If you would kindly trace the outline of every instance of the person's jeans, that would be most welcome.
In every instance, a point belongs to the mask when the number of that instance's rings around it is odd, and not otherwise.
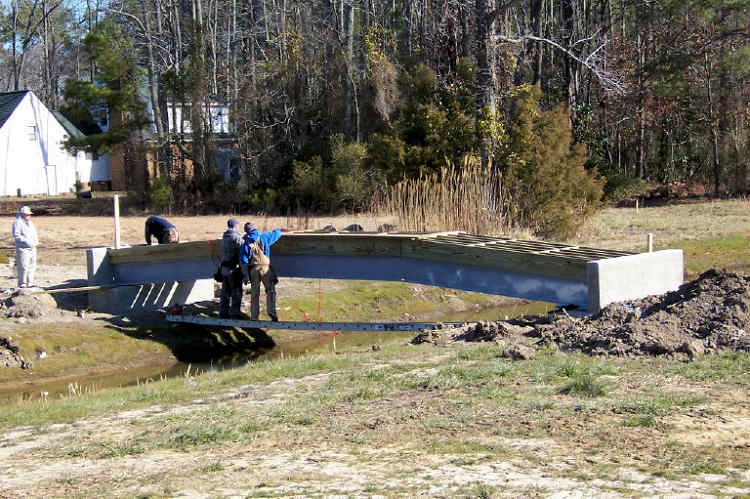
[[[268,265],[253,266],[250,270],[251,292],[251,320],[258,320],[259,312],[259,305],[260,285],[262,281],[266,294],[266,313],[274,320],[278,320],[276,309],[276,292],[275,287],[278,281],[278,278],[272,266]]]
[[[222,268],[222,283],[220,299],[220,315],[227,316],[230,314],[237,315],[241,313],[242,283],[242,275],[240,269],[236,268],[227,273]]]
[[[18,283],[18,287],[26,287],[33,286],[36,267],[36,248],[16,248],[16,266]]]

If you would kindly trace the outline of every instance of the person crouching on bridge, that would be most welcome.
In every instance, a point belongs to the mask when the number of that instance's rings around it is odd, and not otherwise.
[[[238,230],[240,223],[237,219],[230,218],[227,223],[228,229],[222,234],[221,257],[219,272],[221,276],[220,316],[224,318],[231,316],[236,317],[241,317],[242,279],[242,272],[239,266],[239,254],[242,243],[242,237]]]
[[[150,216],[145,223],[145,236],[146,244],[152,245],[152,237],[156,238],[158,244],[177,243],[179,242],[179,234],[175,225],[164,218],[157,216]]]
[[[281,238],[283,230],[279,228],[269,232],[260,233],[252,222],[247,222],[244,227],[245,232],[244,241],[240,250],[240,263],[245,284],[250,283],[251,287],[251,320],[258,320],[259,308],[260,282],[262,282],[265,290],[267,299],[266,306],[266,312],[273,321],[278,322],[276,307],[276,286],[278,279],[276,272],[271,265],[270,254],[270,247]]]

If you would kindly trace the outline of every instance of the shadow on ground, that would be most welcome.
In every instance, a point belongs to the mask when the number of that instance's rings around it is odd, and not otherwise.
[[[89,285],[87,279],[70,279],[59,284],[44,288],[48,291],[53,291],[50,295],[56,303],[58,309],[72,311],[76,312],[80,310],[85,310],[88,306],[88,291],[67,291],[72,289],[85,287]],[[63,291],[53,292],[56,290],[67,290]]]
[[[164,312],[154,312],[135,316],[114,316],[99,319],[106,321],[112,329],[134,338],[162,343],[170,349],[177,360],[188,363],[204,363],[211,362],[224,365],[230,365],[251,361],[265,354],[276,346],[274,340],[261,329],[251,328],[242,328],[171,323],[167,322]],[[209,301],[188,305],[183,312],[190,315],[198,315],[218,317],[217,304]]]

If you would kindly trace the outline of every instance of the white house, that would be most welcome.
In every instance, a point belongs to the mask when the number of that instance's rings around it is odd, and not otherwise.
[[[75,191],[76,182],[107,181],[110,175],[109,167],[106,162],[92,160],[91,156],[81,152],[74,154],[68,152],[61,146],[67,137],[82,133],[60,114],[49,110],[31,91],[19,91],[0,94],[0,195],[35,194],[56,194]]]
[[[191,105],[174,102],[169,102],[167,105],[168,128],[170,133],[177,133],[188,134],[192,133],[192,126]],[[227,105],[213,101],[206,105],[204,112],[207,120],[210,124],[212,132],[216,134],[229,134],[229,110]]]

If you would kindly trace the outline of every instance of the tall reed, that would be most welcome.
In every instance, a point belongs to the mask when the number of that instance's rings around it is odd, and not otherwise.
[[[399,231],[409,232],[462,231],[474,234],[496,235],[510,232],[512,225],[502,214],[499,182],[487,171],[482,169],[477,158],[466,157],[460,166],[449,164],[438,172],[413,179],[406,179],[391,187],[383,189],[375,195],[371,208],[374,215],[381,216],[392,216],[398,219],[397,226]]]

